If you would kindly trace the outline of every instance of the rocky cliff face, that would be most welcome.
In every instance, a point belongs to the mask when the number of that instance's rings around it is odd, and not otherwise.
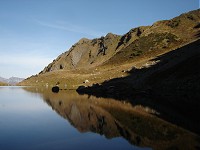
[[[66,52],[62,54],[42,71],[42,73],[63,69],[68,70],[76,68],[86,68],[96,66],[101,64],[112,57],[115,53],[116,52],[115,48],[116,48],[121,36],[116,35],[109,33],[104,37],[103,37],[91,40],[87,39],[84,38],[80,40],[75,44]]]
[[[98,66],[104,64],[112,64],[118,62],[122,63],[128,59],[132,59],[143,54],[151,53],[157,50],[163,51],[169,51],[176,47],[189,42],[199,37],[200,27],[200,9],[187,13],[183,14],[177,17],[170,20],[159,21],[155,23],[151,26],[145,26],[132,29],[127,33],[122,36],[109,33],[104,37],[93,39],[91,40],[84,38],[80,40],[69,49],[69,50],[62,54],[45,68],[41,73],[44,73],[59,70],[69,70],[79,68],[90,68]]]

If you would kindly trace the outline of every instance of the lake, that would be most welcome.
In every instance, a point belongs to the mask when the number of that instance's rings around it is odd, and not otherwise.
[[[127,102],[123,102],[112,99],[99,98],[87,95],[80,95],[72,90],[63,90],[58,93],[52,93],[50,89],[33,87],[0,87],[0,150],[17,150],[62,150],[66,149],[73,150],[80,150],[84,149],[89,150],[103,150],[101,149],[127,150],[131,149],[138,150],[163,149],[192,149],[199,148],[199,136],[156,117],[151,114],[155,111],[142,106],[134,106]]]

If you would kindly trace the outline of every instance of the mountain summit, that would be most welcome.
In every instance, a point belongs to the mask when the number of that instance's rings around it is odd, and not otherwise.
[[[44,69],[42,72],[43,73],[59,70],[67,70],[79,68],[90,68],[95,67],[101,65],[110,61],[113,63],[118,62],[119,57],[122,63],[128,59],[133,59],[136,55],[140,55],[145,52],[152,51],[156,51],[158,48],[161,52],[164,49],[171,49],[178,45],[184,44],[189,42],[197,38],[199,30],[200,15],[198,10],[183,14],[171,20],[158,21],[151,26],[145,26],[132,29],[127,33],[121,36],[109,33],[104,37],[102,37],[90,40],[85,38],[83,38],[75,44],[66,52],[62,54]]]
[[[121,36],[110,33],[103,37],[90,40],[83,38],[75,44],[66,52],[62,54],[37,75],[30,77],[19,84],[22,85],[37,85],[49,87],[57,85],[62,89],[76,89],[79,94],[87,94],[89,99],[91,95],[98,97],[110,98],[131,104],[135,107],[143,107],[148,110],[149,108],[157,112],[157,117],[200,135],[200,118],[195,114],[200,114],[200,68],[200,9],[198,9],[181,15],[170,20],[159,21],[150,26],[145,26],[132,29],[127,33]],[[109,109],[113,106],[109,105],[106,109]],[[60,105],[59,107],[63,109]]]
[[[15,85],[20,82],[24,80],[24,78],[12,77],[11,77],[8,79],[0,77],[0,82],[4,83],[4,86],[6,84],[11,85]]]
[[[165,20],[156,22],[150,26],[143,26],[131,29],[130,31],[123,35],[117,35],[109,33],[105,36],[99,38],[91,39],[82,38],[76,43],[67,51],[59,56],[51,63],[41,71],[38,75],[30,77],[21,83],[21,85],[55,85],[57,82],[66,85],[66,84],[72,88],[75,88],[81,85],[85,80],[89,80],[88,84],[99,83],[109,79],[128,75],[125,72],[125,70],[130,70],[133,66],[137,68],[142,68],[149,63],[149,60],[184,46],[197,40],[200,36],[200,9],[198,9],[181,15],[170,20]],[[151,62],[151,66],[157,62]]]

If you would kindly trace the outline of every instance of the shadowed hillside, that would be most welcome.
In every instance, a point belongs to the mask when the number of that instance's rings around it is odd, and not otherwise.
[[[80,40],[75,44],[66,52],[62,54],[54,61],[45,68],[41,73],[44,73],[56,70],[66,70],[78,68],[90,68],[98,66],[108,61],[110,63],[115,63],[119,62],[119,57],[122,64],[129,59],[134,59],[135,56],[139,56],[146,53],[150,52],[155,56],[156,50],[163,51],[168,51],[172,48],[183,43],[186,43],[196,38],[195,35],[199,27],[200,17],[199,9],[195,11],[192,11],[186,14],[183,14],[171,20],[159,21],[155,23],[151,26],[145,26],[132,29],[127,33],[122,36],[109,33],[104,37],[93,39],[91,40],[84,38]]]
[[[80,40],[75,44],[67,51],[59,56],[51,63],[46,67],[37,75],[31,77],[27,79],[20,83],[20,85],[33,85],[52,86],[59,82],[61,86],[65,86],[67,84],[68,88],[72,88],[75,89],[79,86],[83,84],[86,79],[90,82],[84,85],[91,85],[94,83],[100,83],[106,80],[110,80],[110,79],[123,76],[127,76],[127,73],[120,71],[129,69],[132,69],[129,67],[134,66],[140,68],[146,64],[150,60],[156,57],[188,44],[196,40],[200,37],[200,14],[199,9],[181,15],[177,17],[170,20],[159,21],[150,26],[143,26],[132,29],[127,33],[123,35],[116,35],[109,32],[105,37],[103,36],[92,40],[84,38]]]
[[[126,77],[117,78],[106,81],[100,84],[96,84],[90,87],[79,87],[78,92],[82,94],[85,93],[85,94],[94,95],[98,97],[112,98],[120,100],[126,100],[132,103],[133,105],[138,104],[149,107],[156,110],[160,113],[159,117],[182,126],[194,132],[200,133],[200,119],[195,116],[200,113],[200,92],[200,68],[199,70],[200,62],[200,39],[190,44],[177,49],[173,51],[169,52],[150,60],[145,66],[141,68],[133,68],[127,72],[130,74]]]
[[[91,40],[83,38],[69,49],[70,50],[62,54],[37,75],[28,78],[19,84],[22,85],[28,85],[52,87],[57,84],[64,89],[78,89],[79,92],[100,97],[108,97],[120,100],[127,100],[134,104],[140,104],[155,109],[160,113],[159,117],[174,123],[199,134],[200,121],[196,116],[199,112],[200,105],[199,101],[200,97],[199,93],[200,89],[199,70],[200,60],[199,50],[200,40],[200,9],[198,9],[181,15],[170,20],[159,21],[150,26],[145,26],[132,29],[127,33],[121,36],[110,33],[103,37]]]
[[[56,94],[54,93],[46,94],[44,90],[41,95],[46,103],[60,115],[71,123],[78,131],[83,132],[91,131],[103,135],[108,138],[118,137],[119,136],[123,137],[131,143],[135,145],[151,147],[155,149],[199,149],[200,120],[197,114],[200,114],[200,68],[200,9],[198,9],[181,15],[170,20],[159,21],[150,26],[144,26],[132,29],[127,33],[123,35],[117,35],[110,33],[97,39],[81,39],[67,51],[59,56],[39,73],[24,80],[19,85],[45,86],[47,88],[58,85],[62,91]],[[76,89],[80,95],[73,95],[72,89]],[[66,91],[70,89],[70,93]],[[61,94],[69,94],[63,96]]]

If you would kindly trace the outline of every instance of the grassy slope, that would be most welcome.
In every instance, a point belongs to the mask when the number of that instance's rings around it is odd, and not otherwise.
[[[7,86],[7,84],[2,82],[0,82],[0,86]]]
[[[72,46],[73,50],[71,52],[60,55],[53,63],[48,66],[48,70],[53,69],[53,71],[47,72],[44,69],[43,73],[29,78],[23,81],[20,85],[54,86],[54,85],[59,82],[63,88],[66,83],[67,87],[75,89],[81,85],[91,85],[94,83],[100,83],[106,80],[119,77],[123,77],[129,75],[124,71],[131,70],[133,67],[138,68],[142,68],[148,65],[149,61],[154,58],[158,56],[178,48],[183,45],[191,42],[199,37],[200,28],[198,26],[198,20],[200,20],[199,10],[182,15],[171,20],[161,21],[157,22],[151,26],[137,28],[132,30],[123,36],[118,40],[119,36],[115,36],[111,34],[107,34],[110,36],[105,37],[107,44],[112,52],[116,50],[116,53],[111,58],[111,54],[104,59],[104,56],[95,56],[95,60],[93,64],[90,64],[93,58],[89,58],[89,53],[88,49],[92,49],[91,53],[96,53],[98,44],[95,45],[95,40],[98,42],[98,39],[91,40],[80,40],[77,45],[78,45],[76,50],[76,46]],[[81,49],[82,51],[81,44],[83,47],[83,49],[86,53],[82,55],[83,59],[76,65],[79,66],[75,69],[59,69],[62,63],[64,67],[71,64],[69,60],[73,57],[75,57],[68,53],[78,53]],[[82,83],[86,80],[90,82],[86,84]],[[93,48],[91,44],[94,44]],[[116,46],[118,49],[115,49]]]
[[[200,72],[199,68],[200,62],[200,39],[187,45],[170,52],[163,54],[158,57],[151,60],[151,61],[156,63],[152,65],[146,65],[145,67],[138,69],[134,68],[130,71],[128,76],[121,78],[117,78],[104,82],[98,86],[94,86],[86,88],[79,92],[87,94],[92,95],[99,97],[112,98],[120,100],[127,100],[136,105],[148,106],[154,109],[160,113],[160,117],[171,122],[172,122],[199,134],[200,134],[200,128],[199,130],[200,120],[195,115],[200,113],[200,104],[199,100],[200,96],[199,92],[200,90]],[[150,60],[147,64],[150,64]]]
[[[86,86],[91,85],[97,83],[101,83],[105,81],[105,80],[109,80],[115,78],[124,77],[129,75],[127,72],[133,68],[142,68],[146,66],[150,61],[152,58],[156,58],[156,57],[173,49],[166,48],[162,50],[157,50],[143,53],[138,56],[133,56],[135,57],[131,59],[127,59],[124,61],[120,60],[123,59],[120,55],[116,56],[112,59],[103,65],[97,67],[86,69],[63,70],[54,71],[45,73],[46,74],[40,74],[27,79],[23,81],[20,85],[24,85],[45,86],[53,86],[57,83],[59,82],[62,88],[66,87],[67,84],[67,88],[71,89],[75,89],[79,86],[84,85]],[[126,51],[128,52],[124,54],[129,56],[130,51]],[[89,83],[84,83],[85,80],[89,80]]]

